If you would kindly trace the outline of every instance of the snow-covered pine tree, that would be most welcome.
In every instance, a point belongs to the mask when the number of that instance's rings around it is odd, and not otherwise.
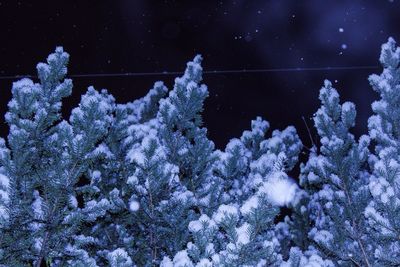
[[[52,242],[52,234],[55,229],[53,220],[59,220],[58,216],[54,216],[54,212],[64,208],[61,198],[66,197],[59,195],[57,184],[61,177],[60,173],[47,172],[52,165],[62,164],[60,160],[52,157],[55,142],[59,148],[64,140],[57,142],[59,138],[57,131],[61,133],[61,138],[66,135],[61,127],[55,124],[60,118],[61,99],[71,94],[72,84],[71,80],[63,80],[66,73],[66,65],[68,61],[68,55],[58,48],[55,54],[48,56],[48,64],[41,64],[37,66],[40,84],[34,84],[30,79],[23,79],[13,84],[12,92],[13,98],[9,103],[9,111],[6,116],[6,120],[10,127],[10,132],[8,138],[8,145],[10,150],[7,156],[2,158],[5,171],[10,181],[8,189],[9,200],[6,207],[8,220],[2,226],[1,246],[4,253],[1,262],[8,265],[17,265],[40,264],[47,254]]]
[[[193,209],[196,202],[193,193],[187,190],[182,190],[178,175],[178,168],[174,165],[168,162],[165,149],[160,143],[156,130],[151,130],[138,147],[133,148],[129,153],[128,156],[134,166],[134,171],[128,178],[128,183],[131,187],[130,211],[134,218],[131,231],[133,247],[132,254],[136,263],[144,266],[156,264],[166,255],[173,254],[180,249],[187,241],[189,233],[185,230],[190,220],[196,218]]]
[[[95,152],[95,145],[106,134],[108,108],[94,100],[98,94],[94,89],[89,89],[86,99],[71,117],[71,124],[61,119],[61,100],[71,94],[72,81],[64,78],[67,72],[68,55],[60,46],[47,59],[47,64],[39,63],[37,67],[40,84],[27,79],[23,79],[13,84],[12,93],[13,97],[9,104],[9,111],[6,115],[6,120],[10,127],[7,145],[1,140],[1,159],[2,185],[4,185],[4,176],[8,177],[7,202],[3,209],[6,219],[1,222],[1,237],[0,248],[2,252],[0,263],[9,266],[31,265],[40,266],[44,261],[49,265],[71,264],[78,266],[96,266],[94,262],[83,248],[90,240],[78,233],[83,221],[90,221],[101,214],[105,203],[92,202],[80,210],[77,204],[75,188],[80,176],[85,172]]]
[[[372,109],[375,114],[371,116],[368,122],[369,133],[375,145],[375,151],[370,157],[370,161],[373,171],[370,181],[369,186],[373,199],[365,210],[365,213],[370,227],[369,234],[374,238],[372,243],[376,244],[374,254],[376,261],[375,266],[400,266],[400,145],[400,48],[396,46],[394,39],[390,38],[387,43],[383,45],[380,57],[380,61],[384,69],[381,75],[372,75],[368,78],[375,92],[379,93],[380,99],[372,104]]]
[[[285,159],[283,167],[284,171],[291,171],[297,162],[299,152],[301,151],[302,145],[294,127],[290,126],[282,131],[277,130],[273,131],[271,138],[266,138],[266,133],[269,127],[269,123],[258,116],[256,119],[251,121],[251,130],[244,131],[240,139],[235,138],[230,140],[226,147],[224,152],[218,151],[218,159],[215,167],[215,171],[221,178],[223,182],[224,201],[239,201],[239,204],[246,200],[256,192],[258,184],[265,180],[265,177],[271,173],[279,155],[283,152]]]
[[[285,205],[287,200],[284,195],[291,192],[281,192],[280,186],[287,188],[294,194],[296,186],[290,187],[289,179],[283,171],[290,171],[297,162],[297,158],[302,146],[294,128],[289,127],[283,131],[274,131],[270,139],[265,136],[270,124],[259,117],[251,122],[252,130],[244,132],[240,139],[232,139],[228,144],[224,152],[217,151],[218,159],[214,166],[214,171],[224,186],[222,191],[221,206],[213,208],[211,214],[203,213],[200,218],[191,222],[188,227],[192,237],[185,250],[180,251],[172,259],[165,257],[162,266],[277,266],[282,263],[279,251],[279,244],[274,232],[274,220],[279,211],[278,205]]]
[[[137,264],[145,266],[156,264],[166,255],[173,255],[187,244],[189,234],[187,227],[188,223],[196,218],[195,214],[199,207],[198,197],[206,197],[210,195],[210,183],[205,181],[211,181],[211,167],[214,160],[213,152],[214,144],[206,138],[206,130],[201,127],[201,112],[204,99],[208,95],[206,87],[197,84],[201,79],[201,59],[198,55],[193,62],[189,62],[183,77],[177,78],[174,88],[165,99],[167,89],[161,82],[157,82],[152,90],[144,98],[125,105],[118,105],[115,110],[114,119],[104,144],[110,151],[111,157],[94,163],[91,167],[89,175],[92,184],[101,190],[95,194],[109,199],[111,206],[107,213],[92,229],[98,241],[96,248],[101,250],[96,254],[101,256],[100,262],[114,255],[116,250],[122,251]]]
[[[213,185],[211,168],[215,158],[213,154],[214,144],[206,137],[206,129],[200,128],[202,123],[201,116],[204,101],[208,94],[206,85],[199,85],[202,76],[201,57],[197,56],[193,61],[188,63],[184,75],[175,80],[174,89],[169,92],[168,97],[160,100],[160,106],[155,120],[150,120],[148,124],[140,125],[132,127],[131,136],[139,140],[139,146],[134,144],[126,156],[132,164],[128,183],[134,189],[130,199],[140,207],[136,214],[136,249],[135,258],[138,264],[157,264],[165,255],[173,255],[184,247],[188,241],[189,235],[187,228],[188,223],[198,217],[198,210],[209,208],[204,201],[210,196]]]
[[[127,154],[133,147],[138,149],[144,137],[148,135],[148,130],[156,128],[155,118],[158,110],[158,101],[165,96],[167,89],[161,82],[157,82],[145,97],[126,104],[112,105],[113,113],[112,122],[109,127],[107,136],[101,146],[107,152],[93,161],[87,174],[90,184],[80,189],[98,200],[107,199],[110,204],[106,214],[84,229],[96,239],[96,244],[90,248],[92,255],[96,255],[97,264],[104,265],[119,262],[113,259],[118,255],[128,263],[138,259],[140,254],[138,247],[134,242],[139,242],[140,231],[136,228],[140,217],[133,212],[137,211],[132,200],[133,189],[136,184],[133,179],[131,167],[132,163]],[[96,188],[95,191],[85,189]],[[142,263],[138,260],[137,264]]]
[[[114,99],[105,89],[100,92],[96,91],[93,87],[89,87],[88,91],[81,97],[81,101],[78,107],[72,110],[70,121],[71,127],[75,136],[74,141],[70,147],[70,154],[76,157],[76,164],[80,165],[82,169],[79,180],[74,185],[74,194],[71,198],[70,204],[71,212],[63,222],[73,221],[77,218],[85,224],[78,225],[79,229],[79,235],[74,238],[74,242],[69,243],[66,250],[71,256],[71,260],[66,262],[70,265],[87,265],[89,260],[91,265],[95,266],[99,261],[96,253],[93,253],[93,246],[97,252],[99,241],[95,233],[90,226],[97,222],[99,217],[103,220],[105,215],[108,210],[112,209],[113,203],[102,194],[97,182],[99,178],[97,172],[91,170],[99,160],[106,159],[111,162],[113,155],[105,142],[106,137],[113,122],[113,112],[115,108]],[[90,177],[90,183],[86,184],[85,175]],[[74,256],[82,254],[81,258]],[[59,264],[65,264],[62,260]]]
[[[201,114],[205,100],[208,96],[208,90],[206,85],[200,83],[202,79],[202,69],[201,65],[202,57],[198,54],[193,61],[187,63],[187,67],[183,76],[175,79],[174,88],[170,92],[167,98],[160,101],[160,109],[157,116],[159,120],[160,124],[159,134],[161,143],[165,148],[169,162],[175,165],[179,168],[179,179],[182,185],[193,193],[199,199],[202,204],[202,209],[208,209],[209,201],[209,193],[214,190],[218,186],[211,172],[213,164],[216,159],[214,153],[214,143],[207,138],[207,130],[202,128],[202,118]]]
[[[354,104],[348,102],[340,104],[339,96],[337,92],[329,81],[326,81],[320,92],[321,108],[317,111],[314,117],[315,126],[320,137],[321,146],[319,153],[311,153],[308,162],[301,167],[300,183],[309,195],[308,209],[313,226],[308,235],[312,241],[310,248],[312,252],[316,248],[323,257],[330,260],[336,265],[372,266],[372,241],[364,217],[364,210],[371,198],[368,188],[368,181],[369,175],[366,171],[365,164],[368,157],[369,136],[361,136],[358,143],[349,131],[355,122],[356,112]],[[301,214],[305,212],[296,211]]]

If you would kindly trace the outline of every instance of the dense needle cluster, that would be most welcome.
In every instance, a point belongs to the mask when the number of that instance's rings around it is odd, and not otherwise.
[[[99,91],[90,86],[68,120],[61,116],[62,101],[72,93],[72,81],[66,78],[69,55],[60,47],[37,67],[39,83],[24,79],[13,83],[11,100],[5,117],[10,129],[7,139],[0,139],[0,266],[161,266],[165,267],[254,266],[400,266],[400,50],[391,38],[382,48],[380,60],[384,69],[381,75],[370,75],[370,83],[380,98],[372,104],[374,114],[368,121],[369,133],[356,140],[350,129],[355,125],[356,109],[352,102],[341,103],[337,92],[327,80],[320,91],[321,108],[314,115],[315,127],[320,139],[308,152],[309,159],[300,165],[299,187],[286,175],[298,164],[298,155],[304,148],[293,126],[268,134],[269,123],[259,117],[251,122],[251,128],[229,142],[224,150],[218,150],[207,136],[207,129],[203,127],[201,114],[208,91],[202,80],[201,55],[188,63],[184,75],[176,79],[172,90],[168,90],[162,82],[156,82],[147,95],[128,104],[118,104],[106,90]],[[288,206],[292,212],[281,221],[277,217],[281,206]]]

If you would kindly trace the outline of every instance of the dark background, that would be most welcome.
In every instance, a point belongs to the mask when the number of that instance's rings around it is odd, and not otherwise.
[[[300,68],[377,66],[381,45],[390,35],[400,41],[400,1],[373,0],[369,1],[280,0],[194,1],[129,0],[121,1],[13,1],[0,1],[0,76],[34,74],[36,64],[44,59],[60,44],[71,56],[69,74],[183,71],[187,62],[200,52],[204,58],[204,70],[217,70],[275,68]],[[371,113],[370,104],[376,97],[367,80],[369,73],[380,73],[381,68],[361,69],[328,71],[324,70],[285,72],[214,74],[204,75],[204,83],[208,85],[210,96],[206,103],[204,115],[205,126],[209,129],[209,137],[222,149],[230,138],[240,136],[242,131],[250,127],[250,121],[259,115],[270,121],[272,129],[295,125],[306,146],[310,143],[302,116],[312,125],[309,119],[319,106],[318,92],[325,78],[331,79],[343,99],[356,102],[358,113],[358,124],[355,130],[356,135],[366,131],[367,118]],[[174,76],[156,76],[75,78],[73,95],[64,101],[64,112],[67,117],[71,108],[78,104],[80,96],[90,84],[98,89],[107,88],[121,104],[145,95],[155,81],[162,80],[172,89]],[[10,98],[13,79],[0,79],[0,136],[5,137],[8,130],[3,118]]]

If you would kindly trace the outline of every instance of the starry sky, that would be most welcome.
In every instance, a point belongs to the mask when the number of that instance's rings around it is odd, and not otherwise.
[[[203,117],[211,138],[222,149],[230,138],[240,136],[242,131],[249,128],[251,120],[260,115],[271,123],[271,127],[281,129],[289,125],[295,125],[305,144],[310,143],[302,115],[311,127],[310,119],[319,106],[318,93],[324,79],[330,79],[341,95],[343,101],[352,101],[356,103],[358,112],[358,123],[354,133],[358,135],[366,130],[366,120],[371,113],[370,104],[377,97],[367,82],[368,74],[381,72],[378,60],[381,44],[391,36],[400,41],[399,13],[400,1],[374,0],[333,1],[311,0],[306,1],[260,0],[210,1],[135,0],[103,1],[86,0],[50,1],[0,1],[0,30],[2,34],[0,49],[0,76],[35,74],[35,65],[61,44],[71,56],[69,74],[183,71],[187,61],[200,53],[204,57],[203,68],[210,71],[219,70],[315,68],[314,70],[247,73],[204,74],[204,83],[208,85],[210,96],[207,100]],[[69,115],[71,107],[76,106],[82,93],[91,85],[98,89],[107,88],[121,104],[145,95],[155,81],[162,80],[172,89],[174,76],[154,75],[155,76],[75,78],[73,95],[65,100],[63,110],[65,116]],[[3,119],[11,95],[10,90],[14,79],[0,79],[0,135],[4,138],[8,131]],[[349,70],[326,70],[327,67],[355,67]]]

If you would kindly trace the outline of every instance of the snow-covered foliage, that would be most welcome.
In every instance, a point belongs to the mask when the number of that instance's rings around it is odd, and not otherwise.
[[[362,135],[357,142],[349,130],[354,126],[356,113],[354,105],[349,102],[340,104],[338,93],[327,80],[320,93],[321,107],[313,117],[320,140],[321,147],[311,147],[308,162],[301,166],[300,186],[304,189],[298,191],[293,202],[293,213],[276,227],[281,244],[294,245],[300,248],[306,253],[313,250],[319,256],[337,265],[374,266],[396,266],[400,264],[399,222],[400,214],[399,197],[400,191],[398,175],[399,149],[400,109],[398,108],[400,84],[400,48],[396,47],[394,39],[390,38],[388,42],[383,45],[380,60],[384,68],[382,75],[371,75],[369,79],[373,89],[380,94],[380,99],[371,105],[375,114],[368,120],[369,135]],[[284,250],[284,255],[288,257],[289,252]],[[373,153],[369,147],[375,148]]]
[[[8,182],[6,193],[6,220],[1,225],[1,238],[0,247],[2,251],[1,261],[9,266],[16,266],[34,264],[39,265],[43,261],[51,259],[54,264],[63,264],[76,261],[89,264],[94,262],[81,247],[86,245],[75,238],[84,221],[94,221],[100,214],[96,201],[81,209],[71,201],[77,193],[77,185],[80,177],[88,167],[94,155],[95,146],[106,134],[108,110],[100,95],[92,87],[83,98],[79,108],[74,111],[69,123],[61,119],[61,100],[71,94],[72,81],[64,78],[67,72],[68,54],[59,47],[47,59],[47,64],[43,63],[37,64],[38,76],[41,83],[36,83],[26,78],[13,84],[12,93],[13,97],[9,104],[9,111],[6,115],[6,120],[10,127],[7,146],[1,141],[1,173],[3,189]]]
[[[320,140],[321,146],[318,153],[311,153],[308,162],[301,168],[300,185],[304,187],[310,197],[307,207],[313,227],[309,230],[308,235],[319,249],[324,257],[330,258],[336,264],[356,264],[362,266],[368,266],[371,262],[370,240],[363,213],[370,197],[368,187],[368,175],[364,168],[368,155],[369,137],[361,136],[358,143],[349,131],[354,126],[356,113],[354,104],[347,102],[340,104],[339,96],[337,92],[329,81],[325,81],[324,87],[320,91],[321,107],[314,116],[314,121]]]
[[[266,266],[278,265],[281,261],[281,257],[279,253],[279,244],[274,235],[273,228],[274,219],[278,212],[278,208],[271,205],[269,200],[260,189],[255,195],[248,200],[240,207],[234,204],[227,205],[222,203],[212,215],[211,218],[204,214],[198,219],[189,223],[188,228],[192,236],[192,241],[188,242],[186,249],[177,253],[173,260],[182,253],[186,253],[188,255],[186,264],[200,266],[206,263],[210,266]],[[253,257],[247,257],[250,253]]]
[[[310,148],[308,161],[300,164],[299,184],[289,176],[296,169],[303,146],[293,126],[267,134],[270,124],[259,116],[251,122],[251,129],[244,131],[240,137],[231,139],[224,149],[218,150],[207,136],[207,129],[203,126],[201,113],[209,93],[202,81],[201,55],[188,63],[183,76],[177,78],[171,91],[158,81],[145,97],[125,104],[117,104],[109,92],[89,87],[68,119],[63,119],[61,112],[62,100],[72,93],[72,81],[66,78],[69,55],[59,48],[37,67],[39,83],[25,78],[12,84],[12,96],[5,119],[11,129],[6,140],[0,138],[0,266],[162,266],[166,267],[253,266],[326,266],[400,266],[400,155],[400,50],[391,38],[382,48],[381,60],[384,70],[382,74],[370,76],[371,85],[381,98],[372,105],[374,114],[369,120],[369,134],[356,139],[350,130],[355,125],[356,109],[351,102],[340,103],[338,93],[327,80],[320,92],[321,107],[313,117],[320,144]],[[291,210],[286,217],[279,216],[282,208]]]
[[[400,265],[400,171],[400,108],[399,104],[400,100],[400,49],[391,37],[388,42],[382,46],[380,61],[384,68],[381,75],[370,75],[369,80],[372,87],[379,95],[380,99],[372,104],[372,108],[374,115],[370,117],[368,124],[369,132],[372,139],[375,143],[375,152],[371,154],[369,159],[373,173],[369,181],[369,188],[373,198],[365,209],[365,214],[368,220],[370,235],[374,237],[373,242],[377,244],[373,253],[379,265],[393,266]]]

